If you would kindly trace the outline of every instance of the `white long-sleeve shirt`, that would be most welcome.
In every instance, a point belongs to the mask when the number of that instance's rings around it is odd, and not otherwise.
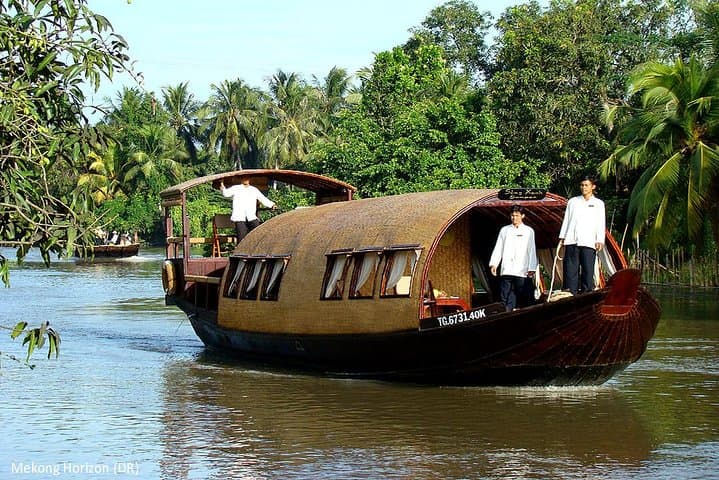
[[[521,277],[526,277],[529,271],[536,271],[538,262],[536,252],[534,229],[522,223],[516,227],[512,224],[504,226],[500,231],[493,251],[491,255],[489,264],[492,268],[501,265],[500,275],[507,275]]]
[[[274,207],[275,203],[268,199],[255,187],[251,185],[238,184],[221,190],[224,197],[232,197],[233,204],[232,209],[231,220],[235,222],[244,221],[251,221],[257,219],[256,213],[257,201],[268,208]]]
[[[605,244],[605,239],[606,222],[605,217],[605,207],[603,201],[593,196],[586,200],[581,195],[572,198],[568,201],[559,236],[565,245],[576,245],[585,247],[596,248],[596,243]]]

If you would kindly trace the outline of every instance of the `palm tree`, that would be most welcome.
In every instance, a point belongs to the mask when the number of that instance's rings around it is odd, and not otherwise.
[[[702,1],[697,1],[693,7],[697,16],[699,39],[699,50],[704,52],[709,61],[716,63],[719,59],[719,6],[716,2]]]
[[[183,82],[174,87],[170,86],[162,89],[163,103],[169,115],[169,124],[175,131],[178,137],[182,139],[193,164],[197,164],[197,151],[196,144],[198,128],[197,119],[197,114],[201,104],[195,100],[193,94],[188,91],[188,82]]]
[[[81,174],[78,178],[77,186],[87,192],[97,206],[105,201],[115,198],[123,198],[127,196],[124,190],[124,185],[122,168],[120,156],[117,153],[117,146],[114,142],[110,142],[107,146],[102,148],[97,151],[93,151],[88,154],[88,159],[90,163],[87,167],[87,172]]]
[[[286,165],[302,163],[311,143],[313,142],[320,127],[318,110],[312,102],[313,94],[317,91],[303,83],[296,73],[287,74],[279,69],[270,82],[270,89],[272,100],[268,110],[270,121],[269,127],[262,137],[262,143],[267,155],[267,167],[279,168]]]
[[[258,133],[264,122],[264,108],[265,96],[260,90],[247,86],[242,80],[238,79],[234,81],[225,81],[218,85],[211,85],[213,92],[204,108],[199,113],[202,123],[201,131],[208,133],[208,141],[211,148],[219,148],[221,155],[239,170],[243,168],[256,168],[259,162]]]
[[[617,136],[618,145],[610,157],[601,164],[601,172],[604,177],[627,170],[644,169],[632,191],[629,208],[629,216],[634,219],[634,232],[648,227],[650,245],[668,244],[676,228],[683,221],[690,239],[698,240],[705,220],[710,220],[716,242],[719,246],[719,66],[706,67],[694,56],[686,63],[680,60],[672,66],[650,61],[634,72],[630,79],[630,94],[641,96],[641,105],[636,108],[626,104],[609,109],[606,118],[609,127],[616,119],[620,120]]]
[[[174,183],[180,180],[182,175],[182,169],[181,162],[189,157],[174,131],[165,125],[152,124],[142,126],[139,130],[141,140],[137,150],[130,155],[131,162],[125,173],[124,178],[126,182],[136,184],[140,178],[149,179],[153,174],[160,173],[162,177],[168,177]]]
[[[116,101],[112,103],[112,110],[104,117],[104,123],[122,128],[129,126],[135,126],[147,123],[156,117],[158,113],[157,102],[153,93],[144,92],[137,88],[124,87],[116,95]]]
[[[336,114],[340,109],[346,105],[346,97],[350,90],[352,77],[348,75],[345,69],[334,66],[325,78],[321,82],[315,76],[313,83],[319,94],[320,105],[320,109],[328,115]]]
[[[280,107],[287,110],[292,110],[298,107],[298,105],[306,95],[306,86],[297,73],[287,73],[281,70],[277,71],[270,80],[269,85],[270,93],[272,98],[276,103]]]
[[[352,77],[347,74],[346,70],[335,66],[322,81],[313,76],[313,82],[317,105],[321,116],[320,120],[324,134],[328,134],[333,124],[332,118],[337,115],[340,111],[348,106],[348,96],[352,87],[351,81]]]
[[[469,84],[469,79],[466,75],[458,73],[452,70],[447,70],[446,72],[442,72],[435,87],[434,95],[441,97],[454,98],[454,97],[465,98],[470,91]]]

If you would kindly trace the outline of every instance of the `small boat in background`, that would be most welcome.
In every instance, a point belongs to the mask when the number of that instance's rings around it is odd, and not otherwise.
[[[76,249],[74,256],[77,257],[91,259],[109,259],[133,257],[138,255],[140,246],[136,233],[134,238],[129,233],[119,234],[116,230],[107,235],[101,230],[97,230],[97,244],[81,249]]]
[[[287,170],[244,170],[197,178],[162,191],[167,243],[162,273],[167,302],[185,311],[197,335],[208,348],[254,362],[347,378],[368,378],[448,385],[599,385],[641,357],[654,333],[660,317],[660,306],[640,284],[640,270],[629,268],[622,252],[608,231],[596,291],[558,299],[551,291],[555,272],[562,272],[554,251],[567,202],[562,196],[535,189],[525,190],[476,189],[435,191],[353,200],[353,186],[324,176]],[[191,246],[202,243],[215,245],[230,238],[192,236],[187,205],[187,190],[200,185],[240,184],[245,177],[262,190],[278,181],[314,192],[317,205],[284,212],[259,225],[238,243],[228,257],[217,246],[210,257],[191,256]],[[498,280],[487,273],[490,254],[500,228],[508,223],[513,204],[525,206],[525,223],[535,229],[536,246],[545,277],[536,303],[508,312],[499,301]],[[174,225],[171,210],[181,209],[182,225]]]
[[[124,258],[138,255],[140,246],[140,243],[131,243],[123,245],[113,244],[94,245],[88,249],[88,257],[103,258]]]

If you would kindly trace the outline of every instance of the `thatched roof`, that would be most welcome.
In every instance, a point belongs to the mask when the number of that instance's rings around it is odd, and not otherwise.
[[[291,253],[300,250],[308,249],[320,256],[335,249],[346,248],[361,248],[399,244],[416,243],[429,247],[455,219],[473,208],[489,207],[486,212],[497,217],[497,221],[503,224],[509,223],[509,210],[516,201],[498,200],[498,190],[481,189],[464,189],[413,193],[401,195],[363,199],[299,209],[272,218],[253,231],[238,247],[237,252],[252,254],[275,253]],[[549,193],[544,199],[520,202],[527,206],[529,215],[538,223],[561,224],[565,200]]]

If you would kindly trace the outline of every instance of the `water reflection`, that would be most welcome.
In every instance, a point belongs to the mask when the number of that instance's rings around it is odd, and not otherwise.
[[[169,363],[163,372],[165,412],[162,434],[165,452],[162,468],[164,478],[190,478],[200,467],[202,476],[218,478],[231,474],[233,478],[270,478],[305,477],[310,471],[325,478],[349,477],[452,478],[495,476],[520,479],[527,474],[522,464],[531,465],[531,471],[563,476],[560,472],[605,462],[637,465],[647,459],[652,448],[649,433],[619,392],[612,388],[548,389],[437,388],[295,375],[248,370],[204,354],[196,361]]]
[[[163,254],[159,251],[147,260],[89,264],[61,260],[47,269],[37,255],[11,273],[12,289],[0,289],[0,325],[11,325],[20,320],[35,322],[47,319],[60,330],[63,341],[59,360],[48,360],[37,354],[35,371],[5,361],[0,368],[0,478],[12,478],[12,462],[113,464],[116,460],[138,462],[142,478],[255,479],[297,478],[528,479],[630,479],[717,478],[719,455],[719,291],[663,289],[657,293],[664,311],[658,329],[642,359],[602,387],[577,389],[465,388],[434,388],[365,381],[347,381],[261,370],[208,355],[180,310],[165,306],[159,273]],[[0,350],[16,353],[23,350],[3,333]]]

